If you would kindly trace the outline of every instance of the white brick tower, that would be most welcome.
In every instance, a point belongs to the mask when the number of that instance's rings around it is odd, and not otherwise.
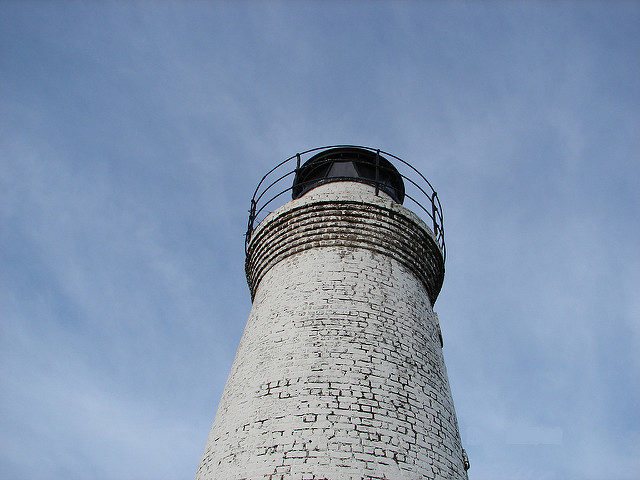
[[[337,480],[374,479],[381,480],[466,479],[468,464],[461,442],[442,353],[442,335],[433,307],[444,278],[444,241],[440,203],[429,182],[412,167],[393,155],[364,147],[341,146],[323,150],[301,165],[302,153],[287,160],[262,179],[252,203],[247,240],[246,272],[253,304],[196,476],[197,480]],[[253,229],[254,223],[274,195],[280,198],[268,176],[275,176],[273,185],[287,180],[294,199],[270,213]],[[433,229],[402,204],[406,195],[426,212]],[[429,209],[405,193],[404,179],[419,189]],[[385,157],[392,157],[403,163],[422,184],[400,173]],[[290,161],[296,164],[287,175],[273,173]]]

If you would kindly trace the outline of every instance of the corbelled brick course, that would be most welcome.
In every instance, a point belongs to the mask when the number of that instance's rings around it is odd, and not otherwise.
[[[439,293],[444,277],[444,264],[441,252],[430,229],[413,213],[393,201],[381,191],[378,197],[371,194],[372,187],[349,182],[350,190],[335,186],[345,184],[341,182],[324,185],[313,190],[305,196],[282,207],[262,221],[253,234],[246,261],[246,271],[250,289],[253,297],[258,284],[265,271],[284,258],[310,248],[329,246],[347,246],[364,248],[391,256],[411,270],[424,283],[433,305]]]
[[[431,308],[442,283],[442,256],[427,226],[414,215],[382,193],[376,197],[372,187],[348,181],[323,185],[272,213],[258,226],[251,241],[247,261],[247,276],[254,302],[197,474],[196,479],[244,480],[466,479],[458,429],[440,344],[438,318]]]

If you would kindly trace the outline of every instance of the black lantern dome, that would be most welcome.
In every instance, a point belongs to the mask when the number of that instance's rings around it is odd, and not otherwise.
[[[391,163],[377,152],[357,147],[339,147],[325,150],[313,156],[300,167],[295,176],[292,191],[292,198],[296,199],[302,196],[312,189],[323,184],[338,181],[353,181],[376,186],[399,204],[403,203],[405,194],[404,183],[400,174]]]

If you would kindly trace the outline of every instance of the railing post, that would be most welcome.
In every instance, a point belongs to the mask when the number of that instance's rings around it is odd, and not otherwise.
[[[437,240],[438,234],[437,212],[435,201],[437,195],[438,194],[434,191],[431,197],[432,209],[432,216],[434,228],[434,235]]]
[[[376,159],[375,182],[375,195],[378,196],[379,192],[379,167],[380,151],[379,149],[377,150]]]
[[[296,156],[297,156],[297,160],[296,173],[296,177],[297,177],[301,162],[301,158],[299,153],[297,153]]]
[[[248,221],[247,231],[246,235],[246,239],[247,243],[248,243],[253,230],[253,225],[255,218],[256,203],[254,199],[251,200],[251,205],[249,213],[250,213]]]

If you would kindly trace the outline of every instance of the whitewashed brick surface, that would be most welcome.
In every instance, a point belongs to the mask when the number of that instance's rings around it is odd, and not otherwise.
[[[376,197],[371,186],[342,181],[316,188],[302,198],[288,203],[265,219],[254,234],[247,264],[247,276],[253,295],[253,305],[195,479],[243,480],[466,479],[459,433],[439,339],[439,326],[428,291],[434,301],[443,279],[428,278],[444,274],[440,254],[427,227],[417,217],[382,193]]]

